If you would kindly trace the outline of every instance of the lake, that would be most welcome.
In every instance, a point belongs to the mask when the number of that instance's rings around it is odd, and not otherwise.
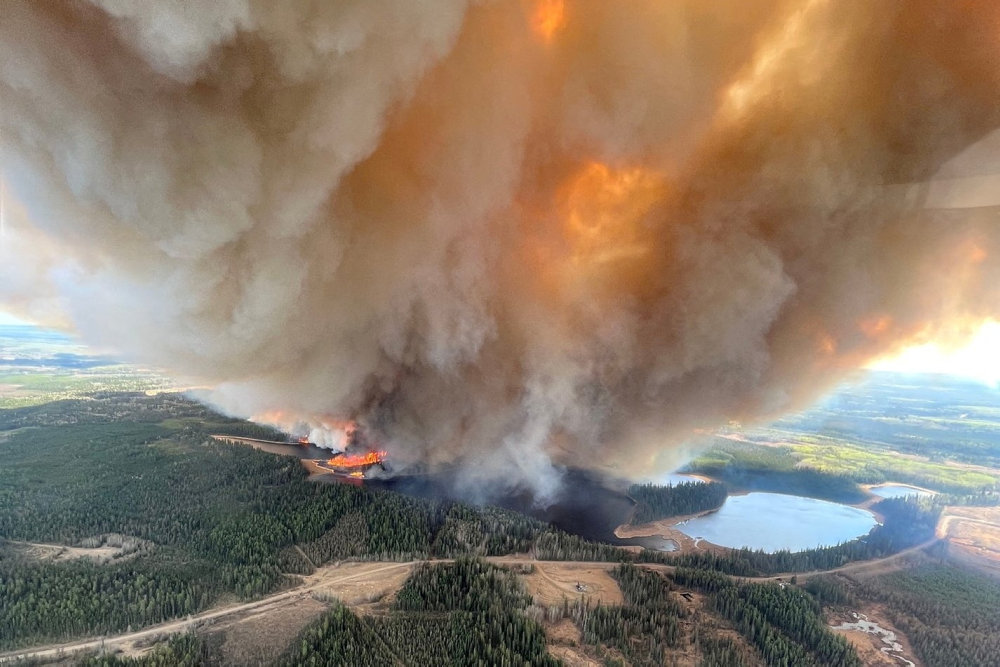
[[[928,496],[933,495],[932,492],[903,484],[886,484],[884,485],[876,486],[869,489],[871,493],[883,498],[897,498],[911,496]]]
[[[841,504],[810,498],[773,493],[755,492],[744,495],[730,496],[718,511],[691,519],[674,527],[694,539],[703,539],[714,544],[734,548],[746,547],[771,553],[782,550],[800,551],[823,546],[832,546],[867,534],[878,522],[871,512]]]

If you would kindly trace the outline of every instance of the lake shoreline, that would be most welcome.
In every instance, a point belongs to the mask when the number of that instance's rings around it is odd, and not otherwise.
[[[729,494],[721,507],[690,514],[674,516],[634,526],[628,520],[615,528],[614,534],[618,539],[657,538],[671,541],[678,546],[674,553],[681,554],[696,552],[708,552],[722,554],[740,549],[741,547],[721,545],[704,537],[695,537],[678,528],[692,520],[701,519],[719,513],[732,498],[746,497],[752,494],[776,496],[799,499],[798,502],[813,501],[861,511],[869,515],[875,524],[872,528],[884,523],[885,518],[878,512],[873,510],[869,506],[883,499],[876,496],[870,497],[860,503],[839,503],[801,495],[740,490]],[[771,553],[787,549],[793,553],[811,549],[821,545],[798,548],[773,548],[760,547]],[[699,478],[707,482],[716,480],[700,474]],[[870,530],[846,541],[858,539],[868,534]],[[836,540],[831,546],[844,540]],[[823,508],[817,504],[816,509]]]

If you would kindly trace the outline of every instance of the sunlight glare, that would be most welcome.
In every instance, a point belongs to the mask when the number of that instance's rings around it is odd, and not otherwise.
[[[978,332],[963,346],[957,348],[931,343],[908,347],[896,356],[877,360],[868,365],[868,369],[913,373],[937,373],[964,377],[976,380],[992,386],[1000,384],[1000,322],[988,321],[982,325]]]

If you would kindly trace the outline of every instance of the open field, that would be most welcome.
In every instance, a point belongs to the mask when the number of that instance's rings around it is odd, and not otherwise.
[[[578,563],[546,562],[534,564],[534,572],[530,574],[520,575],[527,589],[533,596],[536,604],[547,606],[561,604],[565,598],[572,602],[578,599],[586,598],[602,604],[619,605],[623,603],[623,597],[617,583],[609,574],[607,565],[598,563],[590,564]]]
[[[948,507],[938,527],[938,536],[947,539],[950,546],[949,554],[956,559],[995,575],[1000,575],[1000,507]]]
[[[224,663],[235,665],[265,664],[278,659],[304,628],[328,609],[329,604],[313,598],[306,597],[283,601],[269,608],[258,609],[240,617],[218,623],[209,632],[209,637],[218,637],[220,643],[219,654]]]
[[[582,648],[582,636],[578,627],[570,619],[563,619],[556,623],[546,623],[545,629],[549,653],[571,667],[601,667],[603,663],[587,655]]]
[[[80,398],[96,392],[116,392],[161,391],[170,386],[168,381],[152,372],[138,370],[122,366],[109,366],[83,369],[44,369],[40,371],[28,369],[16,373],[0,374],[0,409],[10,409],[40,405],[56,400]]]
[[[43,561],[60,562],[85,559],[98,563],[109,562],[125,553],[125,549],[121,546],[103,546],[90,548],[38,543],[10,541],[2,544],[3,548],[15,556],[37,561]]]
[[[791,466],[815,469],[830,474],[851,476],[861,483],[877,484],[892,481],[911,484],[928,490],[970,492],[1000,483],[1000,468],[960,461],[933,459],[926,455],[902,452],[887,446],[875,448],[868,444],[859,444],[826,436],[782,430],[771,428],[750,429],[745,432],[730,432],[717,435],[722,451],[726,450],[726,440],[738,445],[766,447],[784,452]]]
[[[715,434],[717,446],[725,451],[725,440],[782,449],[794,464],[833,473],[854,476],[858,482],[873,483],[890,480],[911,483],[941,491],[965,492],[996,485],[1000,479],[1000,410],[997,389],[966,380],[935,375],[907,375],[873,372],[858,382],[841,386],[813,408],[783,418],[771,424],[741,427],[737,423]]]
[[[355,562],[342,562],[334,565],[320,568],[313,574],[303,578],[303,584],[311,590],[315,596],[324,599],[335,598],[358,612],[370,611],[376,605],[383,607],[388,604],[411,572],[415,563]]]

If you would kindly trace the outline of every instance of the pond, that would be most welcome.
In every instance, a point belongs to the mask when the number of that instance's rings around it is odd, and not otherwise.
[[[773,493],[754,492],[744,495],[730,496],[718,511],[680,523],[674,527],[695,540],[702,539],[717,545],[734,548],[747,547],[771,553],[782,550],[800,551],[823,546],[832,546],[867,534],[878,522],[871,512],[846,505],[810,498]]]
[[[874,486],[869,489],[872,494],[884,498],[897,498],[911,496],[929,496],[934,494],[932,492],[912,486],[901,484],[886,484],[878,486]]]

